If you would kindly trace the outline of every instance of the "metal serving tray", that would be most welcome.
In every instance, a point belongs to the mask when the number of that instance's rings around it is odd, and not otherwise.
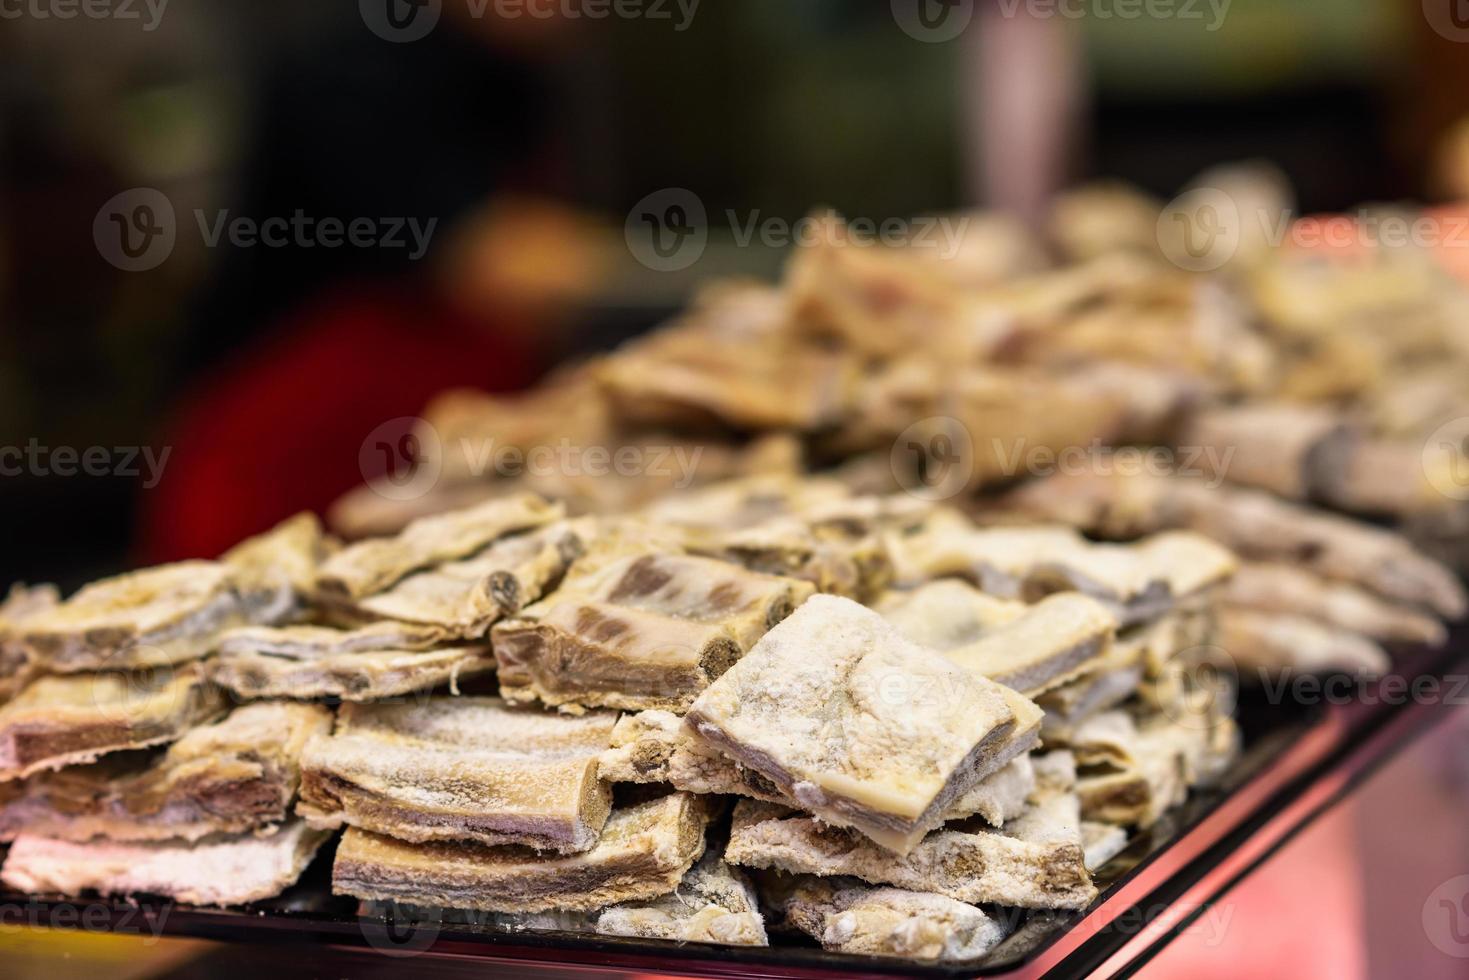
[[[554,972],[702,977],[1034,977],[1126,972],[1151,956],[1228,888],[1400,748],[1450,712],[1450,705],[1393,698],[1362,698],[1311,707],[1268,703],[1262,692],[1245,690],[1237,712],[1244,735],[1245,751],[1217,788],[1197,793],[1097,873],[1101,896],[1085,911],[1032,913],[1017,922],[1016,932],[981,961],[942,965],[828,953],[806,940],[773,935],[770,948],[731,948],[563,933],[514,931],[470,914],[436,915],[363,903],[330,894],[331,848],[325,848],[297,886],[273,900],[237,909],[194,908],[140,895],[129,901],[94,902],[0,893],[0,907],[12,910],[7,920],[69,928],[194,937],[234,943],[306,944],[413,958],[414,975],[428,975],[433,964],[477,963],[477,971],[523,976]],[[1462,676],[1469,653],[1469,632],[1459,631],[1442,651],[1400,651],[1395,672],[1400,678]]]

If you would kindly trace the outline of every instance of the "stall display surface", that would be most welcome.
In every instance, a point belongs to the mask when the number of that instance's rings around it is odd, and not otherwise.
[[[230,943],[307,944],[421,959],[423,968],[440,959],[512,968],[521,976],[563,969],[696,977],[881,977],[1065,976],[1128,973],[1144,964],[1221,895],[1394,754],[1449,714],[1448,698],[1412,698],[1414,678],[1437,678],[1442,693],[1469,667],[1469,631],[1459,629],[1442,651],[1399,653],[1396,671],[1366,687],[1351,687],[1368,695],[1310,706],[1271,703],[1264,690],[1243,690],[1236,712],[1245,737],[1245,749],[1217,788],[1196,792],[1095,873],[1101,895],[1083,912],[1029,912],[1006,941],[975,963],[931,964],[838,954],[784,940],[765,949],[664,943],[553,931],[529,932],[496,925],[494,916],[383,906],[330,894],[331,849],[323,849],[299,883],[275,899],[233,909],[193,907],[142,895],[127,901],[93,901],[18,894],[0,894],[0,904],[26,909],[30,921],[56,926],[198,938]]]

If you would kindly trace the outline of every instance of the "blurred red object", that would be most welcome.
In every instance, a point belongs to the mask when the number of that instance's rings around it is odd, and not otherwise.
[[[358,455],[364,439],[382,422],[416,413],[441,389],[465,385],[499,392],[527,386],[536,375],[524,328],[476,320],[448,305],[425,287],[400,284],[337,291],[293,314],[265,339],[198,382],[182,401],[164,442],[172,450],[159,485],[143,494],[139,560],[148,564],[215,555],[303,509],[321,512],[339,495],[378,473],[364,473]]]

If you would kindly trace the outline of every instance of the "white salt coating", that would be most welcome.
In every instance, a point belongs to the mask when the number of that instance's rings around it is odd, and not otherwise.
[[[651,900],[670,893],[704,851],[704,832],[713,810],[706,799],[688,794],[676,793],[613,811],[593,849],[577,854],[545,856],[521,847],[482,847],[441,842],[413,844],[349,828],[339,844],[333,878],[334,892],[361,898],[500,912],[591,911],[622,902]]]
[[[317,588],[326,595],[358,599],[387,589],[411,573],[430,566],[467,557],[507,534],[551,523],[564,517],[564,506],[549,503],[535,494],[521,494],[492,500],[463,510],[419,518],[394,537],[366,540],[342,549],[322,564],[317,575]]]
[[[300,813],[316,826],[327,828],[345,823],[415,841],[466,839],[488,844],[517,843],[580,851],[592,846],[606,816],[610,794],[598,783],[597,758],[608,746],[617,715],[599,712],[578,717],[508,706],[498,698],[441,698],[417,704],[345,705],[335,735],[314,737],[303,753]]]
[[[1039,592],[1077,590],[1128,610],[1129,620],[1159,612],[1172,601],[1227,579],[1237,563],[1229,550],[1193,532],[1168,532],[1136,544],[1096,544],[1069,528],[1049,526],[974,529],[966,524],[945,520],[916,535],[893,539],[900,552],[898,564],[910,578],[961,574],[978,580],[984,592],[1011,598],[1028,598]]]
[[[943,810],[987,774],[976,762],[1015,725],[1011,691],[962,669],[939,654],[914,645],[876,613],[848,599],[819,594],[806,601],[698,698],[688,714],[698,733],[742,763],[762,772],[806,807],[829,821],[883,835],[883,818],[891,818],[885,844],[899,848],[920,821],[940,822]],[[876,821],[864,821],[862,811],[875,815]]]
[[[12,844],[0,877],[8,885],[22,892],[76,895],[88,889],[115,895],[142,893],[168,896],[192,905],[235,905],[275,896],[295,882],[328,834],[308,829],[302,822],[292,822],[269,836],[216,837],[193,843],[175,841],[123,843],[101,840],[79,843],[23,834]]]
[[[89,584],[68,600],[28,616],[11,641],[35,661],[58,673],[123,669],[174,664],[201,658],[212,650],[223,630],[245,623],[250,611],[236,587],[231,567],[217,561],[188,561],[132,572]]]
[[[806,878],[782,904],[789,921],[821,942],[825,949],[836,952],[899,957],[944,962],[974,959],[991,950],[1005,935],[1004,927],[974,906],[943,896],[897,888],[869,886],[856,882]]]
[[[874,607],[914,643],[933,649],[943,651],[962,646],[1024,615],[1028,607],[1023,602],[991,596],[958,579],[946,578],[924,584],[910,591],[896,591],[885,594]]]
[[[666,782],[681,790],[695,793],[732,795],[794,806],[798,803],[756,773],[752,773],[696,736],[676,714],[653,710],[622,716],[613,732],[612,746],[600,756],[599,776],[611,782],[653,783]],[[1037,779],[1030,755],[1018,748],[1016,756],[954,801],[944,813],[945,821],[977,816],[996,826],[1021,813]],[[1018,744],[1029,745],[1029,738],[1010,737]],[[1009,753],[1009,748],[1000,748],[996,754]]]
[[[192,727],[224,713],[225,705],[221,692],[207,683],[200,664],[191,663],[156,674],[104,673],[43,676],[26,687],[17,697],[0,707],[0,780],[22,778],[35,772],[89,762],[106,753],[151,746],[176,739]],[[32,745],[29,753],[22,750],[22,736],[34,740],[55,740],[54,754],[46,754]]]
[[[851,876],[872,883],[943,895],[965,903],[987,903],[1030,908],[1084,908],[1097,894],[1086,869],[1080,834],[1079,803],[1075,795],[1063,794],[1041,800],[998,830],[959,824],[930,833],[908,855],[895,855],[857,834],[823,827],[814,818],[768,804],[742,800],[737,806],[725,859],[734,865],[822,876]]]
[[[1353,584],[1328,581],[1309,570],[1292,565],[1271,563],[1244,563],[1224,587],[1221,599],[1228,604],[1277,613],[1292,612],[1381,640],[1397,640],[1437,645],[1443,642],[1446,630],[1438,620],[1413,607],[1402,606],[1382,599]]]
[[[298,784],[300,751],[311,735],[331,731],[331,710],[319,705],[284,702],[257,702],[237,708],[221,722],[192,729],[144,767],[74,766],[55,774],[40,774],[25,782],[0,808],[0,840],[7,840],[23,832],[80,841],[102,836],[115,840],[196,839],[219,832],[238,833],[281,822],[287,815]]]
[[[116,629],[143,635],[173,624],[201,610],[230,588],[231,574],[228,566],[214,561],[191,561],[159,566],[98,581],[87,585],[66,601],[28,619],[27,632],[46,633],[80,632],[91,629]]]
[[[939,650],[958,665],[1033,696],[1061,684],[1092,668],[1107,652],[1118,621],[1101,602],[1075,592],[1050,595],[1033,606],[989,597],[965,584],[950,579],[924,586],[904,599],[900,593],[890,593],[880,612],[912,641]]]
[[[431,650],[376,651],[314,654],[299,658],[271,653],[235,652],[210,660],[211,680],[245,698],[316,698],[334,696],[350,702],[363,702],[433,689],[447,683],[456,695],[458,678],[486,674],[496,667],[489,645],[443,647]]]
[[[481,637],[501,615],[517,611],[520,606],[538,599],[547,583],[560,576],[584,546],[581,535],[588,529],[586,522],[562,521],[537,530],[500,539],[468,559],[442,564],[409,576],[386,591],[358,602],[358,607],[369,614],[407,622],[433,624],[458,637]],[[508,608],[490,587],[492,575],[514,582],[514,605]]]
[[[694,556],[644,551],[594,562],[591,571],[576,574],[546,601],[493,628],[502,695],[514,701],[538,700],[570,710],[601,706],[629,709],[686,708],[714,677],[814,589],[808,582],[754,572],[732,563]]]
[[[613,906],[598,915],[595,928],[599,934],[730,945],[768,946],[767,935],[754,891],[745,877],[727,865],[715,851],[709,851],[684,877],[674,892],[651,901]]]

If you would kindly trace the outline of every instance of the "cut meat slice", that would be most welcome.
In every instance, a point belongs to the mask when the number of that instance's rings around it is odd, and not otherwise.
[[[333,877],[333,891],[363,899],[499,912],[590,911],[619,903],[653,899],[673,891],[704,850],[704,832],[711,815],[709,798],[677,793],[612,812],[594,849],[564,856],[542,856],[527,848],[512,846],[487,848],[475,845],[440,843],[412,844],[351,828],[338,846]]]
[[[809,581],[817,591],[847,596],[865,602],[879,594],[893,578],[889,558],[878,536],[840,524],[814,525],[796,517],[780,517],[746,528],[720,532],[691,532],[691,550],[737,563],[756,571]]]
[[[75,897],[91,890],[107,895],[157,894],[195,905],[238,905],[274,897],[295,883],[329,835],[294,821],[265,836],[211,837],[195,842],[173,841],[121,843],[103,839],[82,843],[23,834],[11,845],[0,879],[15,889],[29,893],[58,893]]]
[[[899,854],[907,853],[927,831],[942,822],[953,803],[1000,766],[996,755],[1019,725],[1018,712],[1029,711],[1038,726],[1040,709],[1009,689],[958,667],[938,653],[913,645],[879,615],[845,598],[820,595],[810,598],[693,703],[687,719],[701,737],[739,763],[765,775],[787,796],[831,824],[850,826]]]
[[[409,576],[386,591],[360,601],[356,608],[367,617],[436,626],[448,637],[459,639],[485,638],[492,624],[503,616],[513,614],[540,597],[548,585],[561,578],[572,561],[584,552],[585,521],[557,523],[536,531],[500,539],[472,558],[441,565]]]
[[[1225,486],[1214,487],[1201,480],[1158,476],[1055,476],[1020,488],[1008,497],[1009,505],[1020,512],[1052,520],[1062,520],[1084,530],[1116,538],[1168,527],[1187,527],[1224,544],[1246,559],[1300,564],[1329,579],[1354,583],[1392,601],[1425,606],[1447,618],[1459,618],[1469,606],[1463,586],[1449,569],[1414,549],[1403,536],[1353,520],[1283,501],[1262,492]]]
[[[984,955],[1004,938],[1005,928],[978,908],[940,895],[889,887],[874,887],[853,879],[823,879],[801,875],[779,904],[788,922],[819,941],[825,949],[833,952],[947,962],[970,960]]]
[[[1180,436],[1179,443],[1193,448],[1209,477],[1266,490],[1294,500],[1309,500],[1319,494],[1322,486],[1337,475],[1358,436],[1339,413],[1319,406],[1270,403],[1229,406],[1198,413]]]
[[[1050,795],[999,830],[961,825],[932,832],[905,856],[896,855],[851,832],[823,826],[816,818],[767,803],[744,801],[737,804],[726,859],[735,865],[823,876],[853,876],[869,882],[942,895],[965,903],[990,903],[1029,908],[1084,908],[1097,894],[1086,869],[1080,835],[1079,803],[1073,794]]]
[[[1122,709],[1104,713],[1080,725],[1072,737],[1072,750],[1084,770],[1076,784],[1085,818],[1106,823],[1149,827],[1169,809],[1185,800],[1190,787],[1211,784],[1238,752],[1238,730],[1233,720],[1212,705],[1175,719],[1161,714],[1147,715],[1138,720]]]
[[[285,698],[308,699],[332,696],[348,701],[361,702],[432,689],[495,670],[494,656],[488,645],[437,647],[443,633],[434,627],[384,622],[348,632],[321,626],[250,627],[229,631],[221,641],[219,656],[207,663],[213,680],[244,698]]]
[[[1376,676],[1388,670],[1391,659],[1378,643],[1357,633],[1295,614],[1266,612],[1226,605],[1219,613],[1219,644],[1234,660],[1236,666],[1247,669],[1253,668],[1268,676],[1288,671],[1323,672],[1335,671]]]
[[[683,710],[772,626],[779,622],[813,591],[809,583],[755,573],[726,562],[680,554],[642,554],[617,560],[579,576],[521,618],[499,623],[492,632],[503,697],[516,701],[536,700],[572,709],[600,706],[630,709],[658,708]]]
[[[687,792],[744,796],[797,808],[798,804],[758,771],[742,766],[699,739],[678,716],[660,710],[622,716],[612,734],[612,747],[602,754],[599,774],[611,782],[648,783],[665,782]],[[1019,814],[1036,781],[1027,750],[1035,743],[1034,724],[1027,723],[1023,731],[1009,735],[1009,744],[996,750],[995,760],[1009,760],[955,801],[944,815],[945,821],[977,816],[996,826]]]
[[[226,706],[221,692],[207,681],[199,664],[188,664],[141,674],[108,673],[41,677],[0,709],[0,781],[26,777],[35,772],[94,761],[106,753],[146,747],[176,740],[191,728],[223,713]]]
[[[1023,602],[989,595],[958,579],[944,578],[925,583],[910,591],[892,591],[885,593],[873,607],[913,642],[931,649],[946,651],[964,646],[1024,616],[1029,607]]]
[[[1032,697],[1072,680],[1095,666],[1106,656],[1118,622],[1105,606],[1084,595],[1069,593],[1048,596],[1033,606],[992,598],[958,581],[939,581],[919,588],[906,603],[892,593],[880,611],[914,642],[938,650],[955,663]]]
[[[1087,870],[1094,871],[1104,865],[1123,850],[1128,842],[1127,832],[1121,827],[1103,823],[1083,820],[1080,826]]]
[[[1271,613],[1298,615],[1382,641],[1401,641],[1440,645],[1446,638],[1446,630],[1438,620],[1414,608],[1387,601],[1350,584],[1328,581],[1305,569],[1292,565],[1272,563],[1245,563],[1224,589],[1220,600],[1229,605]]]
[[[294,516],[265,533],[246,540],[221,556],[221,561],[231,567],[250,622],[273,624],[288,621],[300,615],[309,601],[318,567],[338,545],[325,535],[319,520],[314,514],[308,512]]]
[[[0,603],[0,704],[10,699],[35,677],[40,667],[19,637],[23,622],[60,604],[60,593],[54,585],[27,586],[16,582],[10,588],[5,600]]]
[[[300,814],[314,826],[331,830],[345,824],[408,841],[465,840],[487,845],[511,844],[570,853],[589,850],[596,844],[611,804],[610,788],[598,778],[598,757],[608,746],[617,715],[608,712],[571,717],[529,708],[510,707],[499,699],[465,697],[410,704],[345,705],[334,735],[314,738],[303,752]]]
[[[299,783],[299,756],[308,737],[331,731],[332,713],[323,706],[269,702],[242,706],[218,723],[193,729],[162,753],[114,753],[93,764],[38,774],[15,787],[14,795],[0,807],[0,840],[11,840],[22,832],[78,842],[101,836],[117,841],[181,839],[196,840],[211,834],[238,834],[279,824],[286,820]]]
[[[330,557],[317,572],[316,587],[323,597],[336,602],[352,602],[386,590],[413,572],[470,556],[505,535],[546,525],[564,517],[564,508],[533,494],[520,494],[491,500],[463,510],[416,519],[395,537],[362,541],[347,547]]]
[[[120,670],[165,666],[197,659],[212,651],[222,631],[245,622],[246,606],[237,592],[232,567],[218,562],[192,561],[165,565],[94,582],[64,602],[28,617],[15,636],[31,658],[53,672],[64,673],[98,670]]]
[[[1187,596],[1194,595],[1227,579],[1237,565],[1228,550],[1195,533],[1175,532],[1160,534],[1133,545],[1093,544],[1071,529],[1059,527],[1003,527],[975,530],[960,516],[942,513],[917,532],[889,537],[889,547],[895,550],[900,581],[957,575],[974,581],[987,594],[1032,602],[1057,591],[1080,591],[1110,606],[1123,626],[1153,619]]]
[[[596,917],[595,931],[600,934],[688,942],[749,946],[767,946],[768,939],[755,892],[743,874],[727,865],[715,851],[709,851],[684,877],[673,893],[649,901],[612,906]]]

